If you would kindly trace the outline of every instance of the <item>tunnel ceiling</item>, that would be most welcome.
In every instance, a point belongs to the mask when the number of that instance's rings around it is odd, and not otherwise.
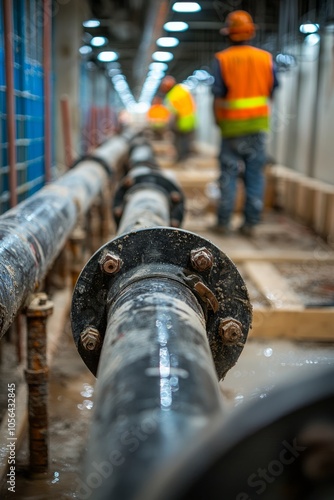
[[[237,9],[243,9],[250,12],[258,26],[257,35],[253,42],[275,54],[282,51],[291,38],[300,36],[298,28],[302,22],[327,22],[334,21],[334,2],[330,0],[325,1],[317,0],[256,0],[198,0],[202,11],[194,13],[176,13],[171,9],[176,0],[89,0],[92,17],[100,20],[101,24],[99,28],[84,29],[91,35],[101,35],[109,39],[108,45],[102,50],[115,50],[119,55],[118,61],[131,89],[135,96],[139,93],[147,74],[149,64],[152,60],[152,53],[157,50],[170,50],[175,56],[168,64],[168,73],[173,75],[178,81],[184,80],[196,70],[204,68],[210,70],[213,54],[226,46],[227,40],[218,33],[230,11]],[[180,42],[178,46],[172,49],[159,49],[155,41],[161,36],[176,36]],[[163,25],[168,21],[186,21],[189,25],[189,29],[183,32],[173,33],[165,31]],[[101,49],[95,49],[90,58],[94,60]]]

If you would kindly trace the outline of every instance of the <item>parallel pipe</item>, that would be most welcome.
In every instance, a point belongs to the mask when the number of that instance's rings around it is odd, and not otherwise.
[[[0,217],[0,271],[2,279],[0,285],[0,337],[4,334],[12,322],[20,308],[25,304],[30,294],[37,290],[47,271],[58,254],[73,229],[80,214],[85,213],[106,182],[109,174],[116,168],[117,164],[127,152],[128,146],[128,137],[114,137],[94,152],[94,158],[84,160],[57,181],[43,188],[34,195]]]
[[[82,271],[75,288],[72,305],[72,332],[80,354],[87,365],[98,378],[96,386],[95,405],[84,478],[80,479],[77,492],[81,498],[133,500],[139,496],[153,477],[158,477],[167,465],[207,427],[211,421],[223,416],[218,381],[237,360],[246,339],[251,318],[251,312],[246,288],[236,268],[222,252],[210,242],[192,233],[169,227],[172,211],[171,192],[179,203],[183,198],[177,187],[166,184],[163,174],[142,165],[133,169],[123,181],[116,196],[116,207],[121,209],[122,215],[119,219],[118,236],[95,253]]]

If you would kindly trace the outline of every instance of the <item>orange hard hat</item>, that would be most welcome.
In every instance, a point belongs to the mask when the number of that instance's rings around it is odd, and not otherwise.
[[[160,89],[162,93],[166,93],[174,87],[176,83],[176,81],[174,77],[170,75],[166,75],[162,80],[160,85]]]
[[[257,26],[255,25],[251,16],[248,12],[241,10],[237,10],[232,12],[227,16],[226,21],[226,26],[221,29],[220,32],[221,34],[228,35],[232,41],[244,41],[249,40],[255,36],[255,31]]]

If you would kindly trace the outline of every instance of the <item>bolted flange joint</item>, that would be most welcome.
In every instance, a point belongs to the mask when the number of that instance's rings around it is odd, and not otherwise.
[[[101,270],[107,274],[113,274],[117,273],[121,269],[123,262],[121,258],[113,253],[107,252],[101,259],[99,263],[100,264]]]
[[[101,336],[99,332],[96,328],[92,326],[89,326],[83,330],[80,336],[82,344],[85,349],[89,351],[93,351],[99,349],[102,343]]]
[[[222,320],[219,327],[219,333],[224,343],[230,345],[237,345],[241,344],[242,336],[242,324],[237,320],[233,318],[229,317]]]
[[[211,252],[205,247],[202,247],[197,249],[191,250],[190,255],[190,260],[193,268],[197,270],[198,271],[204,271],[210,269],[213,265],[213,256]]]

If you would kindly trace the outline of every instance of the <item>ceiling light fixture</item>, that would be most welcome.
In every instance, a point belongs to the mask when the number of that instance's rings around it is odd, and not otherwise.
[[[316,33],[319,29],[319,24],[309,23],[304,23],[306,24],[301,24],[299,29],[301,33],[306,34],[311,34]]]
[[[162,62],[153,62],[149,65],[149,69],[152,70],[157,70],[166,71],[168,69],[168,65],[166,63]]]
[[[320,40],[320,35],[316,33],[310,33],[312,34],[308,34],[305,38],[304,43],[309,46],[314,46],[318,44]]]
[[[99,27],[101,23],[100,22],[99,20],[95,19],[92,19],[85,21],[82,23],[85,28],[92,28]]]
[[[79,51],[81,55],[86,55],[92,52],[92,48],[91,47],[87,45],[84,45],[79,48]]]
[[[169,48],[177,46],[179,44],[179,40],[175,37],[160,37],[156,42],[157,45],[161,47],[169,47]]]
[[[91,39],[90,44],[95,47],[100,47],[107,44],[108,40],[106,37],[100,36],[96,36]]]
[[[181,13],[189,13],[198,12],[201,10],[201,6],[196,2],[175,2],[172,8],[173,11]]]
[[[172,60],[174,56],[173,55],[172,53],[163,51],[156,51],[158,52],[154,52],[152,55],[153,60],[161,62],[167,62]]]
[[[175,32],[179,32],[187,30],[189,27],[189,25],[187,23],[179,21],[171,21],[166,23],[165,23],[163,27],[166,31]]]
[[[112,62],[117,60],[118,59],[118,55],[116,52],[112,51],[103,51],[98,54],[97,59],[102,62]]]

